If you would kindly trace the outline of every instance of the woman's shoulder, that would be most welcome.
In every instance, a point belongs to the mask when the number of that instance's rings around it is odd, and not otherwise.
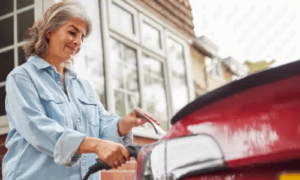
[[[21,76],[29,78],[32,74],[37,74],[38,72],[37,73],[37,68],[34,66],[38,66],[34,63],[41,61],[39,59],[39,57],[35,56],[30,56],[27,60],[27,62],[26,62],[21,65],[16,67],[11,71],[7,77],[12,76],[20,75]]]
[[[30,73],[34,73],[35,70],[34,69],[29,61],[26,62],[21,65],[16,67],[9,73],[7,77],[7,82],[11,77],[20,76],[24,78],[29,79],[30,79]],[[28,57],[31,58],[35,58],[33,55],[32,57]]]
[[[12,77],[19,76],[21,76],[25,78],[28,78],[28,74],[25,69],[23,65],[16,67],[8,74],[7,79],[7,80]]]

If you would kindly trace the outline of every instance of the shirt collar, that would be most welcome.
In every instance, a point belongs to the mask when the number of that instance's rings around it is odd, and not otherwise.
[[[47,62],[38,56],[30,56],[28,60],[28,62],[29,62],[38,68],[39,70],[44,69],[52,66]]]
[[[36,69],[42,70],[50,67],[55,71],[51,64],[50,64],[46,61],[40,57],[36,55],[35,56],[31,56],[28,58],[28,62],[32,64],[38,68]],[[66,73],[74,78],[77,78],[77,74],[72,70],[66,67],[65,68]]]

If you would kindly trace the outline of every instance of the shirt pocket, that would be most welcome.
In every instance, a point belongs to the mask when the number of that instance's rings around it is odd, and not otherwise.
[[[44,107],[46,112],[46,116],[56,121],[61,125],[64,127],[68,127],[68,125],[65,119],[65,113],[66,109],[64,101],[64,99],[58,96],[53,95],[45,92],[39,92],[41,100],[42,98],[42,103]]]
[[[98,115],[98,104],[96,99],[95,98],[85,97],[78,97],[78,99],[82,106],[82,110],[83,118],[89,121],[88,122],[88,123],[93,126],[100,126]]]

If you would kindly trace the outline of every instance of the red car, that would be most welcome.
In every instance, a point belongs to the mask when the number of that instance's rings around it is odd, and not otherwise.
[[[160,141],[143,147],[138,153],[138,167],[136,176],[138,180],[166,179],[173,180],[177,179],[192,180],[196,179],[205,180],[273,180],[287,177],[280,175],[295,174],[294,180],[300,170],[300,61],[254,74],[210,92],[189,104],[176,114],[171,121],[172,127]]]

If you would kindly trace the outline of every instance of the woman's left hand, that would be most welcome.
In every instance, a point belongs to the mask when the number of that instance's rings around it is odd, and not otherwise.
[[[130,113],[126,115],[128,116],[123,117],[118,124],[118,127],[120,136],[122,136],[126,134],[134,127],[136,127],[142,125],[147,122],[147,120],[140,118],[139,118],[137,114],[133,112],[130,112]]]

